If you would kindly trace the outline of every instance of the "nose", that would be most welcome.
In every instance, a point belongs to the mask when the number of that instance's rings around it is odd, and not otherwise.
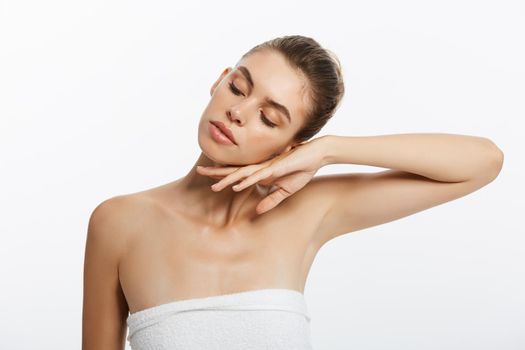
[[[234,107],[228,109],[227,111],[227,115],[230,120],[231,121],[239,125],[241,125],[244,123],[241,114],[240,109],[238,106],[234,106]]]
[[[255,101],[249,101],[248,99],[233,105],[227,110],[227,115],[230,121],[234,122],[239,125],[244,125],[249,115],[253,114],[255,106],[257,102]]]

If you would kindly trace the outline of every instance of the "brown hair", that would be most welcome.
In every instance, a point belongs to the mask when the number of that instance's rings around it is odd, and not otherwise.
[[[291,66],[300,70],[306,77],[309,87],[311,105],[308,111],[303,125],[294,136],[293,141],[301,143],[309,139],[319,132],[337,110],[345,91],[341,65],[335,54],[331,51],[322,47],[319,43],[312,38],[299,35],[290,35],[275,38],[257,45],[244,54],[241,59],[253,53],[267,49],[273,49],[282,54]]]

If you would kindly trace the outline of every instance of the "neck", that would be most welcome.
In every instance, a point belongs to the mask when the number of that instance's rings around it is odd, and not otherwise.
[[[254,211],[257,204],[268,194],[269,188],[258,184],[250,186],[238,192],[232,191],[232,184],[215,193],[210,186],[221,180],[197,173],[196,166],[221,166],[210,159],[201,152],[201,153],[194,165],[185,176],[177,181],[178,185],[179,198],[184,198],[184,206],[185,210],[190,210],[191,214],[213,227],[222,228],[234,225],[239,222],[256,218],[259,215]]]

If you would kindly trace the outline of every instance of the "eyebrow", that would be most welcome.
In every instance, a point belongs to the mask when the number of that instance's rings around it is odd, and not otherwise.
[[[288,120],[289,123],[291,123],[291,119],[289,110],[283,105],[279,103],[268,97],[266,97],[265,102],[271,106],[277,109],[285,115]],[[244,66],[241,65],[237,67],[240,72],[244,75],[249,84],[251,89],[253,89],[255,85],[249,70]]]

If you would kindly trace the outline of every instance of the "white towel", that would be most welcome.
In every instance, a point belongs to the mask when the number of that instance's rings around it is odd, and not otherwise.
[[[303,293],[290,289],[259,289],[249,291],[169,302],[132,313],[127,318],[129,333],[127,338],[133,350],[211,350],[215,349],[226,350],[312,350],[310,339],[310,319]]]

